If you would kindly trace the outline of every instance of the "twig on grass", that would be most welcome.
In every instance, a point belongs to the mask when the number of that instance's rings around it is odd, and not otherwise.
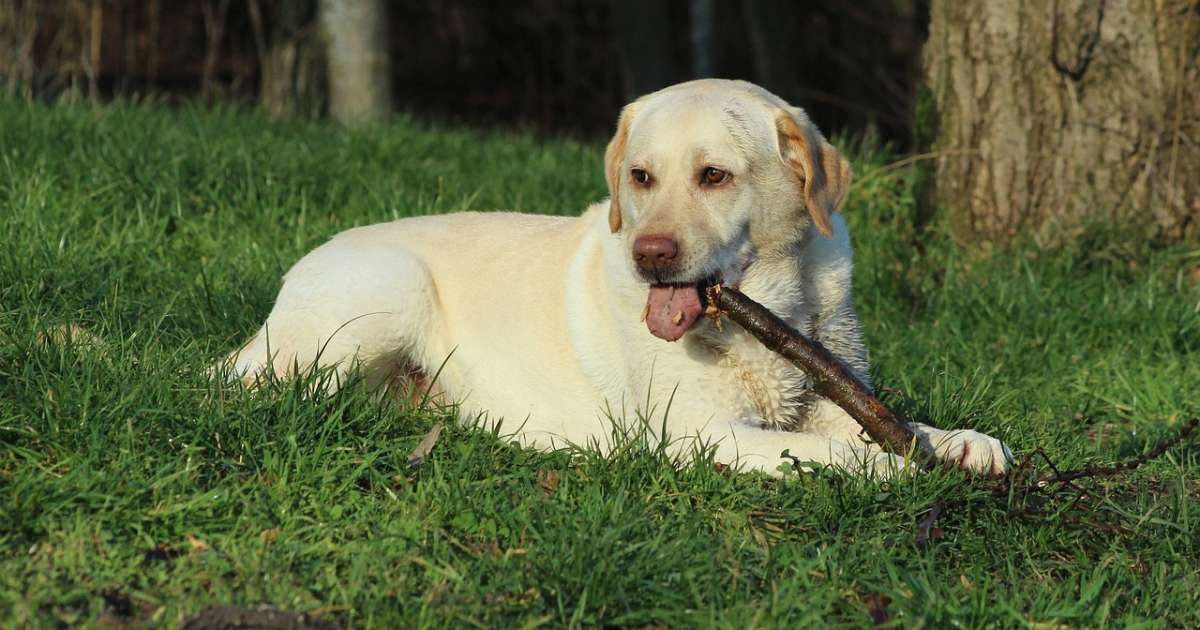
[[[1106,466],[1091,466],[1079,469],[1060,472],[1055,469],[1053,475],[1039,479],[1036,484],[1040,489],[1051,484],[1067,485],[1080,479],[1103,477],[1110,477],[1133,471],[1145,464],[1161,456],[1168,450],[1186,441],[1200,424],[1200,418],[1193,418],[1183,424],[1174,436],[1161,441],[1153,448],[1145,453],[1124,462]],[[1042,454],[1048,463],[1049,458]]]
[[[931,508],[926,516],[919,521],[916,539],[916,543],[918,547],[924,547],[932,540],[940,539],[944,534],[942,530],[934,525],[935,521],[942,513],[945,509],[946,505],[943,501],[939,501]]]
[[[335,624],[320,619],[318,614],[285,611],[263,606],[252,608],[233,606],[215,606],[202,610],[184,619],[178,626],[183,630],[201,630],[234,628],[264,630],[303,630],[307,629],[320,630],[337,628]]]
[[[1169,450],[1183,444],[1193,436],[1200,425],[1200,418],[1192,418],[1186,422],[1172,435],[1161,440],[1145,453],[1116,464],[1094,465],[1061,472],[1043,450],[1037,449],[1025,457],[1009,475],[984,487],[990,496],[1003,498],[1016,503],[1009,506],[1009,514],[1021,517],[1044,515],[1048,513],[1042,508],[1052,501],[1065,501],[1052,510],[1055,521],[1106,533],[1115,536],[1131,536],[1135,530],[1114,522],[1103,522],[1103,516],[1108,512],[1096,508],[1090,500],[1096,498],[1092,488],[1077,482],[1090,480],[1111,479],[1127,474],[1160,457]],[[939,501],[934,510],[941,514],[967,503],[966,497]],[[917,543],[920,547],[929,539],[921,537],[924,520],[918,525]],[[1036,465],[1040,461],[1052,471],[1043,475],[1037,474]]]

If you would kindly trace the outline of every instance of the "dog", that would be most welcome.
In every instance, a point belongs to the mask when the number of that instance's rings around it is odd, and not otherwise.
[[[838,214],[851,182],[851,167],[801,110],[753,83],[727,80],[697,80],[661,89],[624,107],[604,157],[610,198],[590,206],[578,217],[472,212],[410,218],[347,230],[306,255],[290,269],[264,326],[226,361],[231,374],[252,385],[264,376],[289,377],[298,369],[327,368],[341,377],[356,368],[375,388],[385,388],[406,374],[456,404],[460,417],[502,425],[525,445],[547,450],[575,444],[610,448],[614,426],[639,417],[681,461],[707,448],[718,463],[783,475],[784,451],[805,462],[886,476],[904,469],[905,460],[863,440],[860,427],[842,409],[811,391],[809,377],[730,322],[723,325],[704,316],[706,288],[719,281],[736,287],[830,350],[868,384],[868,362],[851,296],[852,253],[846,221]],[[999,440],[971,430],[948,432],[917,423],[915,436],[942,459],[979,474],[1002,474],[1011,464],[1011,452]]]

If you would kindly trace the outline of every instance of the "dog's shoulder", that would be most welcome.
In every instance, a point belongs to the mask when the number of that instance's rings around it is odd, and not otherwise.
[[[840,304],[848,298],[851,289],[853,266],[852,259],[853,255],[848,226],[844,218],[838,213],[832,217],[833,232],[831,238],[815,235],[806,241],[801,256],[801,268],[808,298],[820,311]]]

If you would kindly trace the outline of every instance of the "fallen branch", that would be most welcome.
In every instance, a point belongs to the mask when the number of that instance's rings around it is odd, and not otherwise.
[[[869,436],[886,450],[899,455],[909,456],[916,452],[918,443],[907,421],[884,405],[852,371],[820,344],[808,339],[766,308],[735,289],[717,284],[708,288],[707,293],[711,316],[726,315],[749,332],[768,348],[778,353],[809,375],[813,382],[812,389],[838,405],[860,424]]]
[[[1017,518],[1047,517],[1060,526],[1067,525],[1115,536],[1131,536],[1137,531],[1112,520],[1117,511],[1096,509],[1097,499],[1101,504],[1107,498],[1095,496],[1093,487],[1075,482],[1119,478],[1162,456],[1169,450],[1189,442],[1200,426],[1200,418],[1193,418],[1183,423],[1174,434],[1163,438],[1147,451],[1124,461],[1108,465],[1093,465],[1073,470],[1060,471],[1043,450],[1037,449],[1025,457],[1010,474],[981,486],[986,496],[1007,501],[1009,516]],[[915,545],[922,547],[941,537],[942,531],[934,525],[935,520],[950,511],[966,506],[971,499],[967,496],[959,495],[938,500],[917,525]],[[1039,474],[1038,462],[1050,468],[1050,474]]]
[[[246,608],[235,606],[215,606],[203,610],[183,620],[178,627],[183,630],[200,630],[236,628],[243,629],[274,630],[297,630],[312,629],[316,630],[337,628],[334,624],[322,620],[313,614],[284,611],[268,607]]]
[[[1133,471],[1145,464],[1161,456],[1168,450],[1188,440],[1200,424],[1200,419],[1192,418],[1184,423],[1175,435],[1162,440],[1147,452],[1120,463],[1107,466],[1092,466],[1074,470],[1058,471],[1044,454],[1039,452],[1052,469],[1053,474],[1038,479],[1035,485],[1040,489],[1054,484],[1068,485],[1077,480],[1104,477],[1111,477]]]

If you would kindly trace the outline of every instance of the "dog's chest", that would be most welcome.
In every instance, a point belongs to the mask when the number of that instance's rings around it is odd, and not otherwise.
[[[812,396],[809,378],[793,365],[740,330],[716,345],[705,339],[696,340],[713,358],[717,367],[715,375],[722,383],[711,387],[722,396],[724,404],[734,406],[736,414],[744,418],[759,420],[768,428],[784,430],[799,430],[803,428],[807,408]]]

